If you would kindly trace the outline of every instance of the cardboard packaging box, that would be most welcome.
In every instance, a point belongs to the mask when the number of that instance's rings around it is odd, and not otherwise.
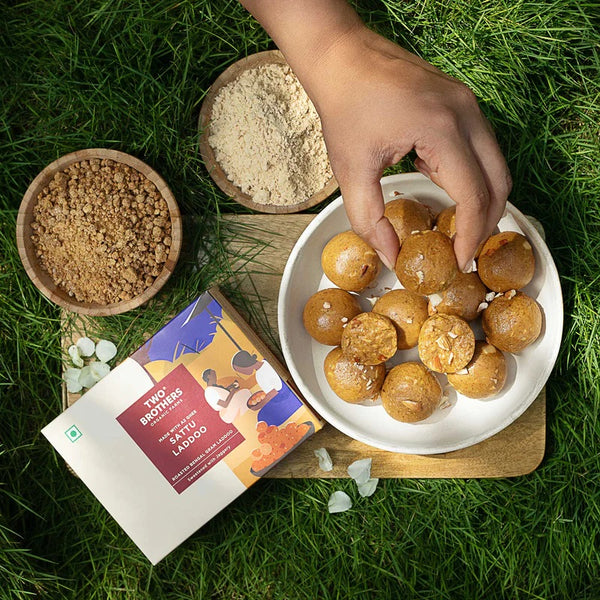
[[[237,497],[298,445],[322,426],[321,420],[295,392],[289,374],[218,290],[213,289],[199,297],[69,408],[41,431],[154,565]]]

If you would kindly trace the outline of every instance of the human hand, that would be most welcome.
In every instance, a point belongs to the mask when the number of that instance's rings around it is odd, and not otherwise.
[[[512,184],[509,172],[490,125],[481,112],[474,95],[464,84],[446,75],[425,61],[369,30],[361,24],[347,32],[304,72],[304,83],[321,117],[324,134],[333,170],[339,183],[348,217],[355,232],[375,248],[386,265],[392,269],[399,249],[397,236],[384,214],[384,204],[379,181],[384,169],[396,163],[413,148],[417,152],[416,168],[446,191],[457,204],[455,250],[460,269],[469,270],[478,245],[489,236],[503,213]]]

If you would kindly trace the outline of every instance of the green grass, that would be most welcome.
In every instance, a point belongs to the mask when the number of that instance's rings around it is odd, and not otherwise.
[[[359,2],[360,15],[374,28],[472,86],[494,126],[514,177],[513,203],[542,221],[561,276],[565,303],[565,334],[557,366],[548,383],[548,450],[543,464],[532,475],[508,480],[387,480],[370,499],[359,499],[351,512],[329,516],[325,506],[330,492],[341,488],[355,496],[350,481],[261,481],[153,569],[85,487],[70,474],[39,432],[60,410],[59,312],[34,289],[20,264],[13,239],[16,210],[27,185],[43,166],[69,150],[105,145],[135,154],[157,168],[167,179],[188,219],[186,253],[159,304],[103,323],[106,332],[119,337],[129,331],[129,346],[226,272],[218,214],[240,209],[216,189],[200,161],[197,140],[198,111],[208,86],[223,69],[241,56],[273,47],[263,31],[235,1],[33,0],[0,4],[0,476],[0,598],[116,599],[261,598],[457,598],[600,599],[600,421],[600,14],[596,3],[564,0],[492,2],[389,0]],[[211,250],[212,262],[199,271],[193,269],[194,255],[202,244]]]

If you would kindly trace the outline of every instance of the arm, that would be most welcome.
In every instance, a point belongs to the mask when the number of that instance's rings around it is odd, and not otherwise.
[[[397,162],[414,147],[417,154],[416,167],[447,192],[457,204],[455,250],[460,268],[468,268],[480,242],[489,235],[502,215],[511,186],[510,174],[490,126],[478,107],[475,97],[465,85],[441,72],[430,64],[366,28],[345,0],[241,0],[243,5],[258,19],[279,47],[311,98],[322,120],[324,134],[333,170],[340,185],[347,213],[354,230],[376,249],[388,267],[393,267],[398,251],[398,240],[389,222],[383,217],[384,205],[379,182],[383,169]]]
[[[265,360],[263,360],[261,366],[256,372],[256,382],[266,394],[265,398],[261,404],[265,404],[278,394],[278,392],[282,389],[283,383],[275,369]]]
[[[232,398],[237,391],[237,389],[233,389],[225,388],[229,391],[227,398],[223,400],[220,400],[216,403],[220,406],[224,408],[227,408]]]
[[[265,404],[269,401],[275,396],[277,395],[278,391],[279,390],[273,389],[268,392],[267,392],[264,401],[263,399],[263,404]]]

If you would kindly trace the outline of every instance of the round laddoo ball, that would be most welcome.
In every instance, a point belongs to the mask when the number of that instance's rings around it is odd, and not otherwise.
[[[345,355],[356,362],[366,365],[376,365],[384,362],[393,356],[397,349],[397,335],[395,326],[389,318],[373,312],[360,313],[350,321],[344,329],[341,340],[341,347]]]
[[[399,198],[388,202],[385,206],[384,216],[389,220],[397,235],[401,246],[405,240],[412,232],[417,231],[430,230],[433,225],[433,216],[431,210],[425,205],[414,199],[408,198]]]
[[[438,214],[436,221],[436,226],[437,230],[443,233],[451,239],[454,240],[456,233],[456,205],[454,205],[445,209]],[[474,257],[478,257],[484,244],[484,241],[479,244]]]
[[[356,296],[338,288],[329,288],[317,292],[310,297],[303,310],[303,323],[309,335],[321,344],[336,346],[340,344],[343,330],[346,324],[354,317],[361,312],[360,304]]]
[[[445,314],[456,315],[467,321],[471,321],[475,319],[479,316],[479,307],[486,299],[487,290],[481,281],[477,273],[466,273],[458,272],[450,285],[445,290],[439,291],[436,298],[430,298],[428,310],[431,315],[440,313]]]
[[[473,357],[466,367],[455,373],[448,373],[447,377],[450,384],[460,393],[468,397],[478,399],[488,398],[497,394],[502,390],[505,384],[507,371],[505,358],[502,352],[487,342],[482,340],[476,341]]]
[[[423,365],[417,362],[407,362],[396,366],[390,370],[384,381],[381,391],[382,404],[387,413],[394,419],[404,422],[417,422],[427,418],[439,407],[442,397],[442,388],[436,377]]]
[[[532,247],[526,237],[519,233],[512,231],[505,231],[490,237],[484,244],[477,262],[477,269],[482,282],[491,290],[498,292],[503,292],[513,289],[518,290],[527,285],[533,277],[535,269],[535,259]]]
[[[385,364],[373,365],[363,365],[352,360],[345,355],[339,346],[330,351],[325,358],[324,367],[325,376],[333,392],[344,401],[351,403],[356,403],[373,398],[379,394],[386,374]]]
[[[456,204],[443,210],[437,215],[436,222],[437,230],[441,232],[448,237],[452,239],[456,233],[455,219],[456,217]]]
[[[488,342],[504,352],[518,353],[534,342],[539,337],[542,328],[543,316],[541,308],[535,300],[524,293],[512,290],[495,298],[482,313],[482,326]]]
[[[429,230],[411,234],[405,241],[400,250],[395,267],[396,275],[405,288],[420,294],[430,294],[438,292],[448,287],[458,272],[458,267],[451,240],[441,232]]]
[[[375,250],[352,231],[345,231],[333,237],[326,245],[322,253],[321,262],[324,273],[332,282],[343,290],[359,292],[366,288],[377,276],[380,270],[381,262]]]
[[[426,297],[406,289],[390,290],[380,297],[373,306],[372,312],[388,317],[395,325],[398,337],[397,342],[398,349],[408,349],[417,345],[419,333],[423,324],[428,317],[428,305]]]
[[[438,314],[429,318],[424,324],[419,335],[418,346],[419,357],[426,366],[434,371],[442,373],[451,373],[459,370],[466,366],[473,356],[475,345],[475,336],[468,323],[459,317],[452,315]]]

